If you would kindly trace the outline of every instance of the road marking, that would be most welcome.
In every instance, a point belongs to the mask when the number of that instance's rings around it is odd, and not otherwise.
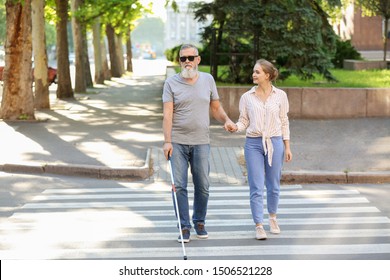
[[[171,197],[167,196],[164,201],[152,201],[148,200],[142,201],[116,201],[94,202],[80,202],[58,203],[54,202],[48,203],[28,203],[21,207],[21,209],[56,209],[61,208],[61,209],[84,208],[100,208],[123,207],[160,207],[169,206],[172,204]],[[313,204],[345,204],[366,203],[370,203],[365,197],[339,197],[335,198],[331,197],[325,198],[320,197],[316,198],[285,199],[281,198],[278,205],[293,205],[300,204],[298,205]],[[250,203],[246,200],[209,200],[209,205],[212,206],[241,205],[247,205]],[[153,197],[152,194],[149,199]]]
[[[166,197],[171,198],[171,192],[163,193],[134,193],[134,191],[121,189],[123,190],[114,189],[116,190],[112,192],[121,192],[116,194],[111,193],[107,190],[98,190],[99,193],[89,194],[69,194],[65,195],[61,194],[53,195],[39,195],[34,197],[33,201],[63,200],[72,200],[95,199],[123,199],[127,198],[131,199],[138,198],[162,198]],[[326,191],[316,190],[314,191],[300,191],[285,193],[287,192],[282,192],[281,195],[282,198],[286,196],[308,196],[312,197],[324,195],[355,195],[360,193],[358,191],[350,190],[339,190],[341,191],[334,190]],[[249,191],[245,192],[236,192],[230,189],[230,192],[211,192],[210,197],[238,197],[249,198]],[[189,192],[188,196],[193,199],[193,192]],[[266,197],[266,194],[263,196]]]
[[[265,245],[259,246],[218,246],[197,248],[187,247],[186,252],[189,259],[194,258],[212,257],[247,256],[258,256],[265,259],[267,256],[310,255],[348,255],[371,254],[390,254],[390,244],[363,244],[341,245],[275,245],[269,246]],[[79,249],[43,249],[35,251],[31,250],[26,252],[22,259],[105,259],[120,258],[124,259],[161,258],[167,258],[169,259],[182,257],[182,251],[180,247],[165,248],[152,248],[115,248],[93,249],[77,248]],[[2,250],[0,253],[0,259],[16,259],[20,258],[18,252],[10,250]]]

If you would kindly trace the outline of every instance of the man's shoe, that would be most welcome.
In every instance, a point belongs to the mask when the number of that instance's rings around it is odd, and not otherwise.
[[[183,242],[185,243],[189,243],[190,241],[190,230],[188,229],[184,229],[182,230]],[[180,244],[182,242],[181,238],[180,234],[177,240]]]
[[[197,223],[195,226],[195,230],[197,234],[197,237],[200,239],[206,239],[208,238],[208,234],[206,230],[205,231],[205,227],[204,223]]]
[[[256,229],[256,239],[259,240],[266,240],[267,238],[266,232],[265,231],[263,227],[264,226],[257,226]]]
[[[278,225],[276,218],[269,218],[270,233],[271,232],[273,234],[279,234],[281,231]]]

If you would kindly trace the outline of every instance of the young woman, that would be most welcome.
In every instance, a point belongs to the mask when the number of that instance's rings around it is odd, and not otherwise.
[[[266,187],[267,193],[267,208],[269,215],[269,224],[270,232],[274,234],[279,234],[280,230],[276,218],[279,201],[281,173],[283,163],[283,159],[287,162],[292,160],[292,155],[289,142],[290,136],[288,113],[289,109],[289,105],[286,93],[280,89],[276,88],[272,83],[278,76],[278,71],[273,64],[266,60],[260,58],[256,63],[253,69],[253,82],[257,85],[242,95],[239,105],[240,114],[238,122],[228,130],[232,132],[239,132],[246,129],[245,157],[248,174],[248,181],[250,189],[250,203],[252,215],[256,228],[256,239],[263,240],[268,238],[263,226],[264,215],[263,204],[263,197],[264,187]]]

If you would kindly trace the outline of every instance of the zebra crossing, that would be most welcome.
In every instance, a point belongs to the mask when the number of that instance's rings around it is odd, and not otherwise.
[[[0,224],[0,259],[182,259],[181,245],[176,241],[178,234],[169,183],[165,182],[143,183],[118,182],[117,187],[89,187],[49,188],[21,207],[4,223]],[[282,232],[279,236],[268,233],[267,241],[259,241],[254,238],[254,227],[250,211],[247,186],[239,185],[214,185],[211,189],[206,227],[209,233],[209,240],[199,240],[192,231],[191,242],[186,245],[187,259],[390,259],[390,219],[385,215],[357,190],[340,186],[324,186],[320,188],[298,185],[286,185],[282,186],[278,217]],[[192,192],[190,187],[190,201],[192,201]]]

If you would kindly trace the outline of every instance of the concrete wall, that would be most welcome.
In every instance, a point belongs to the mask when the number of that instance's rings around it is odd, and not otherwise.
[[[390,117],[390,88],[366,89],[344,88],[281,88],[287,93],[289,101],[290,107],[289,117],[297,119],[327,119],[348,118],[371,117]],[[235,122],[239,116],[239,111],[238,107],[240,98],[243,93],[250,89],[250,87],[218,87],[221,102],[223,107],[229,116]]]
[[[387,62],[382,60],[383,61],[368,61],[350,60],[344,60],[343,63],[343,68],[349,70],[356,70],[375,69],[386,69],[387,67]]]

